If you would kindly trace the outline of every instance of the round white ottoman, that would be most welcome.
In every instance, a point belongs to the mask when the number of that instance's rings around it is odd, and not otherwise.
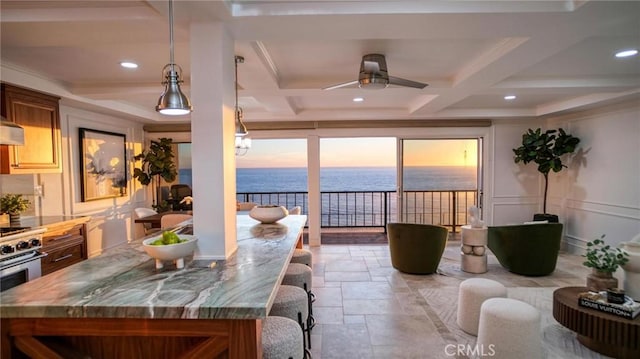
[[[483,349],[485,353],[494,352],[493,358],[516,358],[539,359],[543,357],[543,353],[541,333],[541,319],[538,310],[527,303],[518,300],[506,298],[489,298],[482,305],[476,346]]]
[[[472,278],[464,281],[460,284],[458,298],[457,319],[457,323],[460,328],[467,333],[473,335],[477,335],[481,306],[484,301],[490,298],[503,297],[507,297],[507,291],[504,285],[496,281],[482,278]]]

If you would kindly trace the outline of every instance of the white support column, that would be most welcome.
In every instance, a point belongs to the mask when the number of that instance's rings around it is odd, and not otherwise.
[[[307,155],[308,177],[308,206],[309,246],[321,246],[321,206],[320,183],[320,146],[319,137],[314,135],[307,136]]]
[[[194,255],[194,259],[226,259],[237,249],[235,196],[236,188],[235,175],[234,118],[234,43],[222,23],[192,23],[191,29],[191,87],[190,96],[194,110],[191,115],[193,191],[194,233],[198,240],[198,247]]]

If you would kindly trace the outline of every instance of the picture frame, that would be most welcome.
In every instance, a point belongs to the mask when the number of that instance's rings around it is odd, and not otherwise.
[[[126,140],[126,135],[122,134],[85,128],[79,128],[81,189],[81,200],[84,202],[125,196],[127,192]]]

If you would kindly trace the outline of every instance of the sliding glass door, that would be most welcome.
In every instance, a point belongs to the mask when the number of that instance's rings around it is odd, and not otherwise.
[[[480,137],[470,139],[400,139],[398,145],[398,218],[399,222],[434,224],[446,226],[452,231],[459,231],[459,226],[466,224],[468,208],[474,205],[478,206],[482,191],[481,141]]]

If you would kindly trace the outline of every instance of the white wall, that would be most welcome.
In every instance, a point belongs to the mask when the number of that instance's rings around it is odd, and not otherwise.
[[[547,212],[559,215],[560,222],[564,224],[564,248],[570,252],[582,254],[587,242],[605,234],[607,242],[613,245],[627,241],[640,232],[640,104],[635,100],[583,111],[567,115],[560,115],[533,121],[494,121],[491,148],[489,159],[494,164],[490,184],[492,191],[491,204],[486,218],[488,223],[495,225],[518,223],[531,220],[534,213],[542,212],[543,176],[537,172],[535,164],[524,165],[513,163],[513,148],[520,146],[522,134],[529,128],[563,128],[569,133],[581,139],[578,150],[564,162],[569,167],[559,173],[550,172]]]
[[[512,149],[520,146],[522,142],[522,134],[529,128],[537,128],[544,125],[538,121],[526,121],[495,121],[492,127],[493,135],[493,141],[489,144],[490,150],[487,158],[493,164],[487,185],[491,188],[490,204],[485,213],[485,221],[492,225],[501,225],[519,223],[532,220],[534,213],[542,212],[542,197],[541,192],[543,177],[537,170],[534,164],[523,165],[514,163],[514,153]],[[549,207],[548,212],[554,209]]]
[[[586,243],[605,234],[606,243],[615,244],[628,241],[640,232],[640,103],[636,100],[623,103],[605,106],[597,109],[564,116],[558,116],[548,119],[548,124],[554,128],[562,127],[581,139],[580,147],[569,163],[569,169],[557,183],[550,184],[551,197],[558,207],[562,209],[565,225],[565,237],[568,251],[582,253]]]
[[[144,136],[141,124],[136,122],[108,115],[101,114],[68,106],[60,105],[61,128],[63,135],[63,175],[39,175],[45,186],[50,188],[52,184],[61,189],[50,197],[51,191],[45,189],[45,195],[43,199],[43,215],[49,214],[90,215],[92,219],[88,226],[88,250],[89,256],[99,255],[103,250],[125,242],[133,238],[134,229],[132,219],[133,208],[144,205],[147,195],[145,189],[136,180],[132,180],[131,175],[134,167],[133,156],[141,151]],[[81,197],[80,155],[79,128],[86,128],[122,134],[126,135],[126,155],[128,177],[127,194],[123,197],[82,202]]]

